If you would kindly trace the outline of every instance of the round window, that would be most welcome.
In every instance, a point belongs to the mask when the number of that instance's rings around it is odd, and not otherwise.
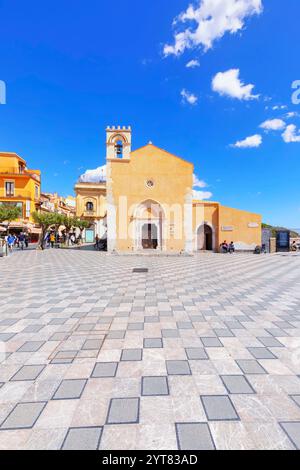
[[[146,184],[149,189],[150,187],[150,189],[154,187],[154,181],[150,179],[148,180],[147,180]]]

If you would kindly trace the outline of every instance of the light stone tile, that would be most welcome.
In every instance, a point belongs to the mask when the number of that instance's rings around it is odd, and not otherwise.
[[[255,422],[257,423],[245,423],[245,426],[254,443],[255,450],[291,450],[296,449],[280,427],[278,423],[274,420],[273,422],[265,423]]]
[[[48,450],[59,450],[62,444],[65,435],[67,431],[67,428],[56,428],[52,429],[33,429],[29,436],[29,438],[22,447],[25,450],[41,450],[39,451]]]
[[[105,426],[102,434],[100,446],[100,450],[110,451],[115,450],[121,451],[124,450],[129,451],[138,449],[139,443],[138,437],[140,428],[140,425],[130,424],[132,425],[115,425]],[[145,449],[141,447],[141,451]]]
[[[237,422],[210,422],[210,428],[217,450],[255,450],[256,447],[248,428],[245,427],[243,423]]]
[[[42,414],[34,427],[38,429],[66,428],[70,427],[75,411],[78,405],[78,400],[53,400],[48,402]]]
[[[143,424],[139,426],[136,444],[136,450],[149,450],[158,451],[167,449],[170,450],[176,450],[178,449],[177,445],[175,428],[174,424],[170,424],[163,422],[163,424],[160,423],[156,424]]]

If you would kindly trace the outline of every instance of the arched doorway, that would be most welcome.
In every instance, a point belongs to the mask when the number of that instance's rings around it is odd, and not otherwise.
[[[158,235],[157,226],[153,223],[147,223],[143,225],[142,230],[142,246],[144,250],[150,249],[155,250],[156,250],[158,246]]]
[[[214,249],[214,233],[213,229],[210,225],[206,224],[202,224],[198,229],[197,234],[197,250],[200,251],[213,251]]]
[[[164,242],[163,230],[164,224],[164,215],[163,210],[160,204],[151,200],[147,200],[140,204],[137,208],[134,215],[135,223],[135,250],[163,250]]]

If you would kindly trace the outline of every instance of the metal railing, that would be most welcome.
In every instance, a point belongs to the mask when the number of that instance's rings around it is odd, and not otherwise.
[[[0,199],[28,199],[36,199],[35,196],[35,195],[28,191],[24,191],[17,188],[15,188],[14,194],[8,194],[4,189],[0,189]]]
[[[0,175],[7,175],[5,176],[14,175],[21,175],[30,176],[34,178],[38,181],[40,181],[40,177],[38,174],[31,170],[23,169],[22,170],[18,168],[14,167],[10,167],[6,168],[0,168]]]

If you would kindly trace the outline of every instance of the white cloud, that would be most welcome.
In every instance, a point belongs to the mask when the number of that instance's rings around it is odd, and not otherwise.
[[[201,181],[195,173],[193,176],[193,187],[196,188],[206,188],[208,186],[206,182],[202,180]]]
[[[269,119],[271,120],[267,120],[260,125],[260,129],[261,128],[267,131],[272,130],[274,131],[281,130],[285,129],[286,125],[286,123],[281,119]]]
[[[196,105],[198,101],[198,97],[195,95],[191,93],[185,89],[184,88],[181,92],[182,99],[183,103],[187,103],[191,105]]]
[[[258,148],[262,143],[262,136],[257,134],[252,136],[246,138],[246,139],[239,141],[232,145],[232,147],[239,148]]]
[[[190,61],[186,64],[186,68],[195,68],[200,67],[200,62],[198,60],[194,59]]]
[[[289,143],[295,143],[300,142],[300,132],[295,125],[292,124],[288,126],[282,135],[284,142]]]
[[[290,119],[291,118],[297,117],[299,116],[297,112],[289,112],[286,114],[286,118]]]
[[[102,181],[106,181],[106,165],[105,165],[93,170],[88,170],[83,174],[79,177],[79,182],[86,183],[98,183]]]
[[[287,109],[287,106],[285,105],[276,105],[272,107],[272,110],[282,110]]]
[[[209,199],[214,195],[210,192],[206,191],[201,191],[193,190],[193,199],[196,200],[202,200]]]
[[[215,41],[222,38],[227,33],[234,34],[243,29],[247,18],[252,16],[261,14],[263,10],[262,0],[197,0],[196,5],[191,5],[174,20],[173,25],[189,25],[183,31],[175,32],[174,37],[174,45],[164,45],[164,55],[180,55],[187,49],[191,49],[199,46],[203,47],[205,51],[213,47]]]
[[[247,100],[258,99],[260,95],[253,95],[252,92],[255,86],[252,84],[245,85],[239,78],[240,73],[240,69],[232,69],[225,72],[220,72],[216,74],[212,81],[212,87],[213,91],[217,92],[222,96],[226,96],[237,99],[242,100]]]

